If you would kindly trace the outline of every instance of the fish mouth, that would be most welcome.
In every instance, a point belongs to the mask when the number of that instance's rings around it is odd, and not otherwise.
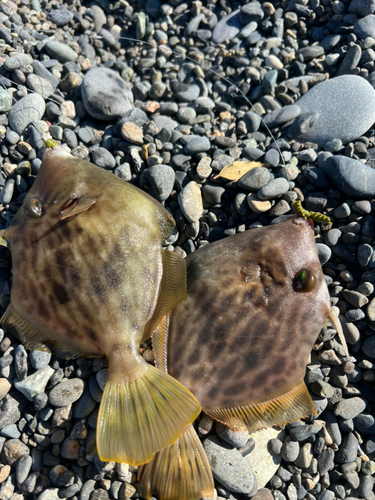
[[[47,149],[44,154],[43,159],[48,158],[56,157],[60,157],[69,156],[70,154],[68,150],[62,146],[57,146],[52,149]]]
[[[309,225],[312,231],[314,231],[314,224],[312,219],[310,218],[304,219],[302,216],[298,215],[293,215],[292,218],[293,218],[293,222],[298,225],[307,224]]]

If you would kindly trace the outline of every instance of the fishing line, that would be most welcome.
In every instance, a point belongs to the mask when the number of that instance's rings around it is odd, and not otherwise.
[[[273,140],[275,147],[279,154],[282,165],[284,167],[288,182],[290,182],[289,172],[280,148],[276,139],[269,127],[264,121],[262,117],[250,100],[238,86],[228,78],[221,75],[212,68],[208,68],[207,71],[212,73],[230,86],[234,87],[238,94],[246,101],[249,106],[251,111],[255,113],[259,118],[263,126]],[[176,57],[184,59],[191,62],[195,65],[198,63],[192,58],[186,55],[176,51],[167,45],[150,42],[132,37],[123,36],[117,37],[114,35],[106,37],[105,36],[94,33],[87,34],[83,33],[82,36],[90,37],[94,40],[104,40],[112,38],[116,40],[125,40],[134,43],[138,42],[143,45],[147,45],[153,48],[158,48],[163,50],[161,51],[168,51]],[[34,30],[30,32],[24,28],[23,29],[31,34],[35,33],[49,34],[51,30]],[[67,32],[61,33],[62,37],[65,34],[73,38],[80,38],[77,36]],[[44,99],[47,99],[60,106],[59,102],[50,97]],[[8,78],[9,81],[19,86],[20,85]],[[55,39],[54,34],[48,38],[51,39]],[[30,92],[37,93],[35,90],[28,89]],[[17,30],[14,26],[14,32],[18,34]],[[232,97],[232,94],[227,94]],[[4,28],[8,30],[10,28]]]

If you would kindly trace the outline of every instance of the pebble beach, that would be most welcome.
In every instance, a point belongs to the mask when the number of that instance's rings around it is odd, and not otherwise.
[[[292,215],[291,203],[300,200],[305,209],[330,216],[331,224],[315,223],[316,246],[331,298],[342,325],[351,358],[347,359],[333,328],[324,326],[311,353],[305,379],[318,415],[280,427],[253,432],[233,432],[203,413],[194,423],[213,469],[217,499],[294,500],[375,499],[375,124],[375,0],[293,0],[272,2],[216,0],[65,1],[0,0],[0,229],[8,227],[39,171],[46,141],[52,139],[69,147],[73,155],[87,160],[148,192],[172,213],[177,227],[164,246],[184,257],[210,243],[247,230],[276,223]],[[65,360],[42,351],[27,351],[9,332],[0,330],[0,500],[113,500],[137,499],[137,467],[99,461],[94,440],[98,410],[107,376],[106,359]],[[2,315],[10,302],[12,276],[10,251],[0,246],[0,311]],[[142,345],[144,359],[153,362],[151,343]],[[232,174],[242,161],[247,167],[242,176]]]

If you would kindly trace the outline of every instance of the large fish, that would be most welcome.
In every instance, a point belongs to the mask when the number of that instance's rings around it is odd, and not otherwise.
[[[107,356],[109,364],[108,379],[100,406],[97,429],[98,454],[102,460],[140,464],[151,460],[153,454],[176,440],[184,429],[199,414],[200,406],[195,397],[178,382],[162,371],[146,363],[139,351],[139,343],[149,337],[163,315],[182,300],[186,291],[186,277],[185,262],[174,253],[162,250],[162,241],[171,234],[175,221],[162,206],[144,192],[89,162],[74,157],[61,147],[45,152],[37,178],[9,227],[0,232],[3,243],[8,244],[12,253],[13,279],[10,304],[2,319],[3,326],[14,331],[21,341],[30,349],[43,349],[43,344],[50,345],[55,353],[64,357],[93,356]]]
[[[322,327],[328,321],[335,326],[345,347],[345,342],[340,324],[332,309],[329,295],[317,254],[312,221],[293,215],[283,222],[263,228],[252,229],[204,247],[187,256],[188,290],[186,299],[164,319],[153,336],[154,349],[157,365],[176,378],[198,398],[204,412],[234,429],[245,424],[250,431],[269,426],[285,424],[315,413],[315,408],[303,380],[309,355]],[[178,484],[189,484],[189,478],[179,479],[181,473],[192,477],[190,451],[180,452],[181,469],[177,472],[165,468],[164,451],[156,454],[152,462],[142,467],[140,475],[140,492],[146,499],[157,493],[161,500],[199,500],[200,492],[178,490]],[[167,471],[163,482],[153,471],[162,470]],[[201,482],[206,489],[209,482],[206,473],[201,475]],[[176,442],[170,449],[169,454],[175,449],[183,449]],[[169,485],[176,484],[173,494]],[[194,459],[201,461],[199,455]]]

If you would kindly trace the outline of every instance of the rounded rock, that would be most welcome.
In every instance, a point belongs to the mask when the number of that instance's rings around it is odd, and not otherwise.
[[[84,389],[84,383],[81,379],[73,378],[61,383],[57,384],[51,391],[49,395],[49,401],[52,406],[58,407],[62,407],[72,403],[78,400],[82,394]]]

